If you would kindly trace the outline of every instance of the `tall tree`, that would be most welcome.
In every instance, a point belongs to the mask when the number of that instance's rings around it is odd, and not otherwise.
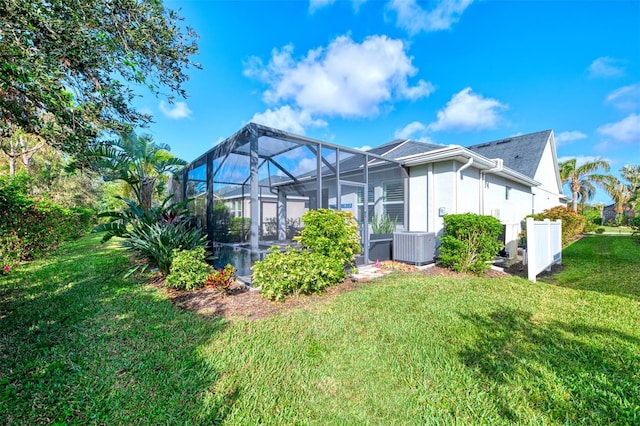
[[[146,86],[155,94],[167,96],[171,102],[174,94],[184,97],[183,83],[188,79],[186,69],[192,66],[200,67],[190,59],[197,52],[196,33],[180,24],[181,18],[173,11],[165,8],[160,0],[0,0],[0,138],[10,138],[19,127],[28,133],[42,136],[50,143],[71,153],[80,152],[104,129],[123,129],[148,123],[152,118],[135,110],[131,103],[134,97],[133,85]]]
[[[166,144],[156,144],[150,135],[138,136],[132,132],[121,134],[119,139],[100,145],[92,151],[87,161],[101,173],[106,181],[120,180],[126,182],[133,192],[138,202],[145,210],[151,207],[156,185],[170,173],[175,173],[178,169],[187,164],[187,162],[174,156],[170,152],[170,147]]]
[[[632,194],[630,186],[621,182],[617,179],[613,178],[610,182],[605,188],[611,197],[614,202],[614,211],[616,214],[616,222],[620,223],[619,221],[621,220]]]
[[[595,193],[595,184],[605,189],[611,182],[611,176],[605,174],[593,173],[599,169],[603,169],[605,172],[609,172],[609,163],[603,160],[596,160],[585,163],[577,167],[577,159],[571,159],[559,164],[559,171],[562,182],[568,185],[572,194],[572,209],[577,212],[578,201],[580,194],[584,197],[592,197]]]
[[[631,195],[629,201],[636,212],[640,211],[640,165],[630,165],[626,165],[620,169],[621,176],[630,183],[629,188],[630,186]]]
[[[37,135],[29,134],[19,129],[10,137],[4,138],[0,138],[0,152],[7,158],[9,165],[9,172],[10,176],[15,176],[19,159],[28,171],[33,155],[45,146],[45,140]]]

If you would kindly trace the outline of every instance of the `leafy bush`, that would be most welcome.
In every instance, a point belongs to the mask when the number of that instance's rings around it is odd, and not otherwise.
[[[165,281],[168,286],[173,288],[187,290],[203,287],[205,283],[211,274],[212,268],[206,261],[206,253],[204,247],[198,247],[190,250],[172,249],[173,259],[171,265],[170,272],[167,276]]]
[[[243,242],[248,240],[250,231],[250,217],[233,217],[230,222],[229,229],[229,240],[232,242]]]
[[[544,210],[543,212],[530,216],[537,220],[542,220],[546,219],[555,220],[561,219],[562,223],[562,241],[563,245],[567,245],[573,238],[583,232],[585,227],[585,218],[574,211],[569,207],[557,206],[550,209]]]
[[[345,277],[345,269],[342,260],[328,257],[318,252],[288,248],[282,252],[278,247],[274,246],[263,260],[255,263],[252,268],[253,274],[253,285],[261,287],[262,295],[271,300],[282,300],[287,296],[293,294],[311,294],[322,290],[328,286],[342,282]]]
[[[183,250],[189,250],[200,247],[204,250],[208,243],[205,235],[200,228],[194,227],[186,205],[193,200],[188,200],[172,205],[168,205],[169,197],[159,206],[145,210],[134,201],[123,198],[127,207],[123,210],[102,213],[98,216],[110,218],[110,222],[102,224],[94,228],[94,232],[107,232],[101,241],[105,242],[113,237],[119,237],[124,239],[123,246],[147,258],[156,264],[163,275],[167,275],[171,267],[174,249]]]
[[[28,196],[28,188],[29,176],[20,174],[15,177],[0,176],[0,262],[4,265],[12,265],[20,261],[33,259],[56,247],[63,241],[79,237],[89,230],[95,216],[93,210],[82,208],[66,208],[45,200],[38,200]]]
[[[498,239],[502,229],[501,223],[494,217],[468,213],[464,214],[452,214],[444,216],[444,235],[441,239],[440,258],[442,265],[456,271],[470,272],[480,275],[489,268],[487,262],[493,260],[502,246]]]
[[[396,228],[397,220],[392,219],[388,214],[384,214],[383,216],[379,217],[374,215],[371,222],[372,228],[372,234],[389,234],[395,232]]]
[[[316,253],[335,259],[341,260],[343,265],[354,265],[355,255],[360,253],[361,249],[360,238],[357,223],[352,213],[344,211],[337,211],[326,209],[319,209],[317,210],[309,210],[302,216],[302,220],[304,227],[298,236],[293,239],[300,242],[303,247],[307,248]]]
[[[223,268],[212,271],[206,281],[206,285],[218,290],[224,291],[225,293],[229,293],[231,289],[232,284],[234,283],[237,276],[235,266],[228,264]]]
[[[595,229],[595,233],[599,234],[603,234],[605,232],[605,228],[601,227],[599,227]]]
[[[149,224],[143,223],[133,224],[122,242],[123,246],[145,257],[155,263],[162,274],[167,275],[170,270],[173,259],[173,252],[175,249],[182,250],[191,250],[197,248],[205,249],[208,243],[206,237],[199,228],[192,228],[188,222],[180,222],[176,224],[165,224],[161,223]]]

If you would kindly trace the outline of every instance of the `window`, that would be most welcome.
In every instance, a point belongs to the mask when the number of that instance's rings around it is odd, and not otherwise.
[[[231,203],[231,211],[232,217],[241,217],[242,215],[242,200],[233,200]]]
[[[383,214],[388,215],[391,219],[396,221],[398,225],[404,225],[404,182],[401,180],[383,182]]]
[[[505,189],[505,200],[509,200],[510,198],[510,193],[512,188],[508,186],[506,186]]]
[[[368,187],[368,207],[367,212],[369,223],[375,214],[375,202],[374,187],[370,184]],[[358,215],[359,223],[364,223],[364,188],[359,187],[357,191]]]

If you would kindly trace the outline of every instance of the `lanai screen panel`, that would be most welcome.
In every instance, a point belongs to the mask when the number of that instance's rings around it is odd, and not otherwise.
[[[185,189],[185,194],[187,198],[191,198],[195,200],[188,206],[197,220],[198,225],[204,229],[207,227],[207,192],[206,169],[206,164],[203,162],[199,164],[193,164],[193,166],[189,168],[186,174]]]
[[[185,196],[197,199],[192,209],[206,229],[213,246],[231,248],[236,254],[245,250],[250,258],[248,265],[261,258],[271,244],[287,244],[301,228],[300,218],[308,209],[329,208],[352,211],[360,224],[364,243],[368,235],[368,214],[377,210],[365,208],[369,200],[374,204],[383,199],[383,193],[369,177],[371,165],[375,164],[375,169],[395,169],[396,174],[401,175],[401,168],[395,161],[388,162],[377,156],[277,130],[251,123],[229,138],[220,143],[186,168],[183,178]]]

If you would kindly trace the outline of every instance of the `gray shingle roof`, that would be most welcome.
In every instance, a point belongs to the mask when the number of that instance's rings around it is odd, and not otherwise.
[[[423,153],[443,148],[443,145],[437,145],[405,139],[396,139],[392,141],[370,149],[366,152],[382,156],[385,158],[392,160],[396,160],[400,158]]]
[[[539,164],[547,142],[551,133],[551,129],[538,132],[474,145],[466,147],[467,148],[489,159],[502,158],[506,167],[519,172],[533,179]]]

